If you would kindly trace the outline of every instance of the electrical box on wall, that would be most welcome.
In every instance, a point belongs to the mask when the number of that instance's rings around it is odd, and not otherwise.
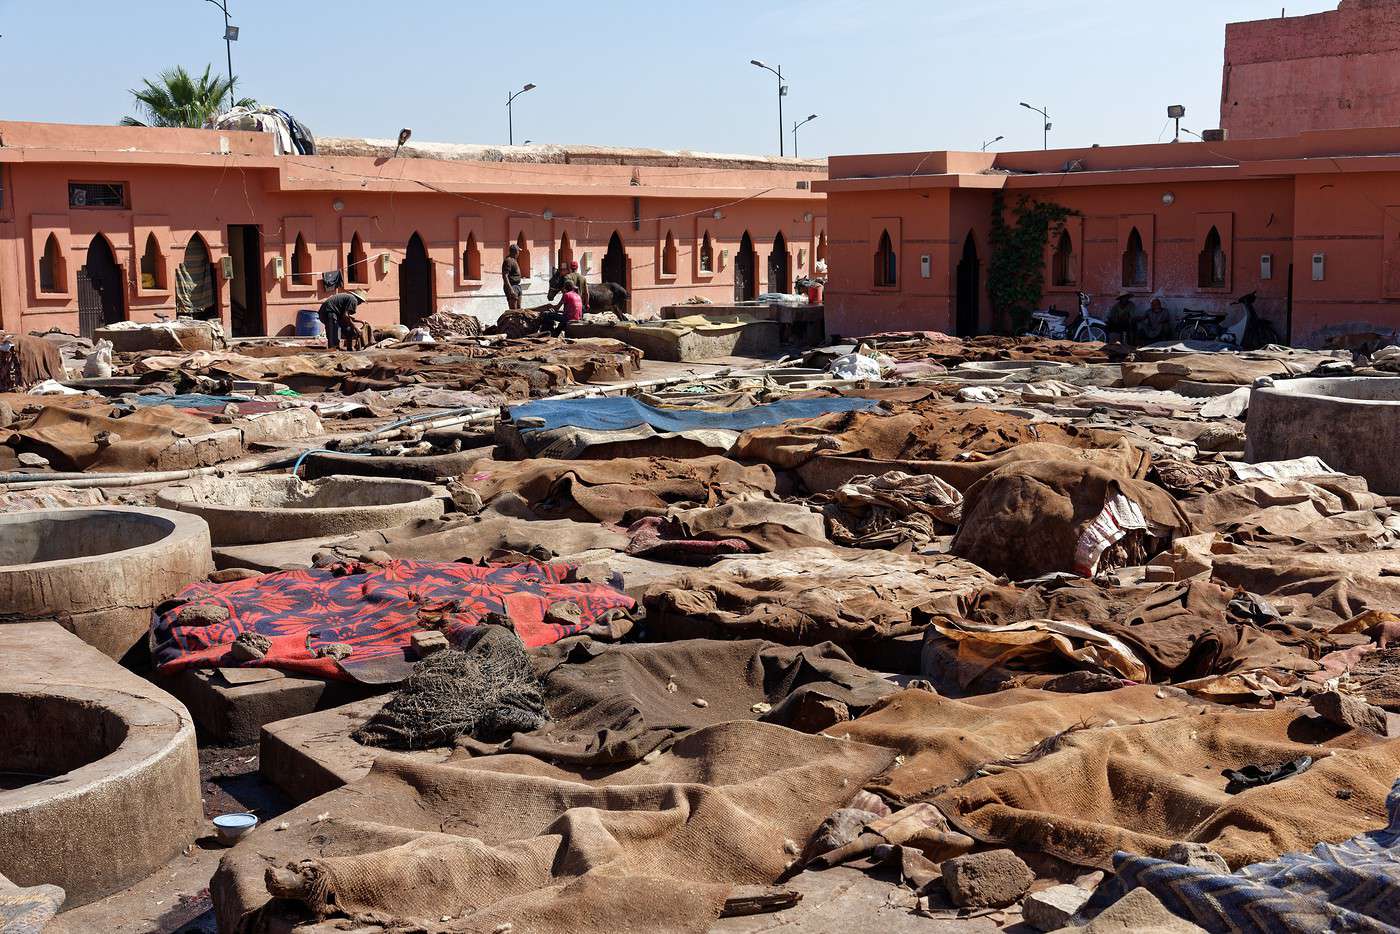
[[[582,274],[586,275],[592,272],[592,252],[582,252],[580,262],[580,269]]]
[[[927,254],[920,255],[920,271],[921,277],[926,279],[931,277],[931,256]]]
[[[220,258],[220,272],[223,279],[227,281],[234,279],[234,269],[233,260],[231,256],[226,255]]]
[[[1270,280],[1273,276],[1273,259],[1272,254],[1266,253],[1261,255],[1260,260],[1260,280]]]
[[[729,252],[727,249],[722,249],[719,254],[719,268],[722,269],[726,268],[728,264]]]
[[[284,257],[278,255],[273,257],[272,270],[272,275],[274,279],[279,281],[285,278],[285,262]]]
[[[1313,281],[1323,281],[1325,278],[1325,252],[1317,252],[1312,255],[1312,277]]]
[[[384,275],[388,275],[391,264],[391,258],[389,253],[381,253],[378,257],[379,274]]]

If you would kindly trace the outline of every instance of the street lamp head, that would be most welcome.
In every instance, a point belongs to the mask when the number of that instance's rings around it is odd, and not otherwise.
[[[528,83],[523,86],[521,93],[527,92],[536,88],[536,85],[533,83]]]
[[[765,63],[761,61],[756,59],[752,59],[750,64],[763,68],[769,67]]]
[[[398,137],[398,146],[402,147],[404,145],[408,142],[412,134],[412,130],[409,128],[404,128],[400,130]]]
[[[817,114],[812,114],[806,119],[809,121],[817,119],[819,115]]]
[[[996,143],[1005,139],[1004,135],[1000,135],[993,140],[992,139],[992,143]]]
[[[1031,109],[1035,109],[1025,102],[1020,102],[1020,106],[1024,108]]]

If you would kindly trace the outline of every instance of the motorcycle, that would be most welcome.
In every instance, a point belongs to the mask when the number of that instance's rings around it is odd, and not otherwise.
[[[1238,346],[1241,350],[1254,350],[1269,344],[1281,343],[1281,339],[1272,324],[1257,313],[1254,306],[1257,300],[1257,292],[1251,292],[1232,302],[1231,307],[1238,305],[1244,309],[1243,321],[1228,329],[1223,324],[1229,312],[1213,312],[1189,309],[1184,310],[1181,324],[1178,330],[1178,338],[1182,340],[1214,341]]]
[[[1034,311],[1032,315],[1033,323],[1024,335],[1049,339],[1071,339],[1077,342],[1105,342],[1107,338],[1106,320],[1095,316],[1090,312],[1089,307],[1093,297],[1086,292],[1078,292],[1080,314],[1071,338],[1067,324],[1068,314],[1053,307]]]

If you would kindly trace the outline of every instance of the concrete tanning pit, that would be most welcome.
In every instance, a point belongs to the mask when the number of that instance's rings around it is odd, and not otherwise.
[[[1400,379],[1377,377],[1351,377],[1289,380],[1251,391],[1246,427],[1246,459],[1252,463],[1317,455],[1334,469],[1365,477],[1373,491],[1383,495],[1400,495],[1400,459],[1394,454],[1400,441]]]
[[[203,818],[195,733],[189,715],[174,698],[116,664],[53,623],[28,623],[0,627],[0,841],[0,874],[21,886],[54,884],[66,889],[66,908],[82,906],[137,882],[174,858],[199,833]]]
[[[166,487],[156,497],[161,505],[200,516],[208,523],[214,546],[254,544],[393,527],[420,519],[436,518],[445,512],[444,491],[430,483],[403,479],[382,479],[354,476],[334,476],[309,482],[290,475],[228,478],[204,477]]]
[[[102,507],[33,511],[0,515],[0,623],[53,619],[110,657],[119,658],[146,637],[154,607],[213,570],[208,526],[198,517],[160,509],[125,507]]]
[[[992,361],[971,361],[960,364],[949,371],[949,376],[960,380],[979,381],[1019,380],[1035,375],[1039,370],[1041,378],[1049,376],[1043,371],[1067,368],[1072,365],[1061,361],[1042,360],[994,360]]]

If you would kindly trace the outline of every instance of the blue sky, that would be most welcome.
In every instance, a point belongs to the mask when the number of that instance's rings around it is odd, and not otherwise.
[[[516,140],[764,153],[777,151],[776,78],[748,63],[751,57],[782,65],[791,90],[786,106],[788,146],[792,120],[817,112],[821,117],[801,130],[802,155],[947,148],[976,149],[986,140],[1005,134],[997,149],[1039,148],[1039,117],[1017,106],[1022,99],[1051,110],[1053,145],[1121,144],[1166,139],[1165,107],[1182,102],[1191,130],[1217,126],[1225,22],[1278,16],[1279,0],[1244,0],[1111,3],[1104,0],[808,0],[572,3],[549,0],[486,3],[474,0],[228,0],[243,39],[234,45],[234,66],[242,93],[293,112],[319,134],[390,137],[408,125],[421,141],[504,143],[506,135],[505,93],[531,80],[539,87],[516,102]],[[0,119],[112,123],[131,110],[128,89],[170,65],[225,70],[222,14],[209,0],[0,0]],[[1334,9],[1336,0],[1289,4],[1289,15]]]

